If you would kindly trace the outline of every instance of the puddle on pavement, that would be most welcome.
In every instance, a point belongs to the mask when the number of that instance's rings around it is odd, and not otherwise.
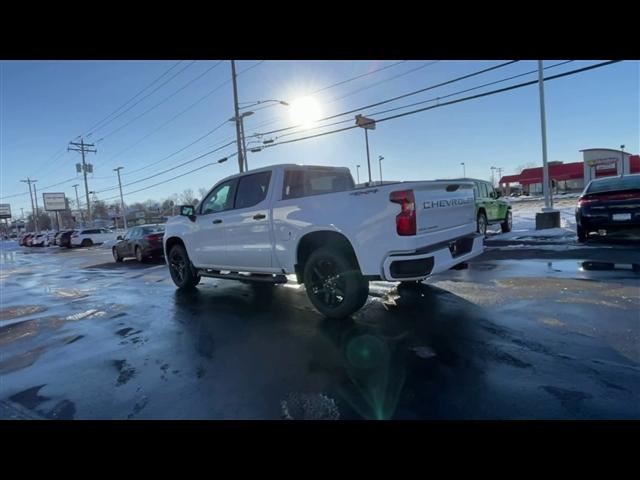
[[[61,289],[51,290],[51,294],[57,297],[67,299],[75,299],[84,298],[90,295],[86,291],[72,290]]]
[[[281,401],[282,418],[286,420],[337,420],[341,417],[338,408],[334,400],[323,394],[289,394],[286,398]]]
[[[35,410],[39,405],[49,400],[51,398],[39,395],[39,391],[47,384],[42,384],[44,385],[35,386],[22,391],[8,398],[10,400],[18,404],[31,410]]]
[[[0,309],[0,321],[4,321],[9,320],[20,317],[43,312],[47,310],[47,308],[42,306],[36,305],[21,305],[17,306],[9,307]]]

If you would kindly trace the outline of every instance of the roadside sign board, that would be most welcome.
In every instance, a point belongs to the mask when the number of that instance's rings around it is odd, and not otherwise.
[[[374,130],[376,126],[376,123],[374,119],[372,119],[365,117],[361,115],[356,115],[356,125],[362,128]]]
[[[11,213],[10,204],[0,204],[0,219],[4,219],[11,218]]]
[[[66,199],[64,193],[43,193],[44,207],[45,211],[63,211],[67,209]]]

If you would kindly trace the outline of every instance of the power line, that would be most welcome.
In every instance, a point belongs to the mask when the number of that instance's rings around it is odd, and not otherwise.
[[[215,64],[207,69],[199,75],[188,82],[177,90],[172,93],[159,102],[154,105],[140,114],[119,127],[111,131],[102,137],[100,140],[103,140],[108,137],[121,130],[140,118],[156,108],[171,98],[205,75],[213,69],[222,63],[222,61],[220,61]]]
[[[384,66],[373,70],[341,81],[327,86],[311,92],[306,95],[313,95],[332,88],[345,84],[364,77],[372,75],[379,72],[396,66],[407,62],[406,60],[402,60],[389,65]],[[275,106],[275,104],[270,104],[257,108],[253,110],[256,111]],[[249,103],[247,102],[240,102],[243,103]]]
[[[379,85],[413,73],[416,71],[426,68],[439,62],[440,61],[432,61],[409,70],[394,76],[382,80],[361,88],[357,89],[342,96],[333,99],[326,103],[333,103],[337,101],[348,97],[377,86]]]
[[[149,137],[173,121],[177,118],[182,115],[195,106],[203,101],[230,81],[227,80],[203,96],[195,102],[190,105],[150,132],[126,148],[122,150],[108,159],[108,162],[119,156],[123,153],[127,151],[136,146]]]
[[[539,71],[535,69],[530,71],[516,75],[515,75],[466,89],[457,91],[453,93],[432,98],[380,111],[371,113],[365,113],[365,115],[375,116],[412,107],[418,105],[437,101],[464,93],[482,88],[507,81],[534,73]],[[323,125],[316,126],[306,130],[306,131],[315,130],[346,123],[354,121],[350,118],[348,119],[339,121]],[[551,69],[574,61],[572,60],[557,63],[543,68],[543,70]],[[286,133],[275,138],[280,138],[301,133],[298,131],[296,132]]]
[[[72,177],[72,178],[65,180],[55,184],[50,185],[43,187],[41,187],[41,191],[50,188],[57,186],[73,181],[77,180],[77,177]],[[13,194],[1,197],[0,198],[1,200],[23,196],[27,195],[29,194],[25,192],[23,193]]]
[[[110,117],[115,114],[140,95],[146,90],[152,86],[176,67],[183,61],[180,60],[162,73],[159,77],[155,78],[151,83],[147,85],[141,90],[111,113],[99,121],[97,122],[84,133],[81,135],[87,135],[87,133],[92,131]]]
[[[132,170],[128,172],[127,176],[134,173],[141,171],[154,166],[168,159],[192,146],[196,143],[202,140],[216,131],[228,123],[228,121],[224,121],[213,129],[203,135],[185,146],[158,160],[145,165],[139,168]],[[99,177],[102,178],[112,178],[110,177]]]
[[[129,111],[161,88],[179,75],[187,69],[197,61],[192,61],[185,66],[151,91],[147,94],[134,103],[114,117],[109,120],[98,127],[93,129],[86,135],[87,137],[92,135],[106,126]]]
[[[505,67],[519,61],[515,60],[502,63],[494,66],[479,70],[475,72],[433,85],[432,85],[385,100],[361,107],[336,114],[323,118],[317,121],[323,121],[328,120],[349,114],[361,111],[368,108],[385,104],[420,93],[469,78],[494,70]],[[289,130],[300,127],[297,125],[266,132],[259,134],[262,136]]]
[[[427,107],[422,108],[380,119],[375,119],[376,123],[380,123],[386,121],[395,119],[429,110],[446,106],[483,97],[493,95],[539,83],[538,80],[534,80],[521,83],[495,90],[474,95]],[[558,74],[544,78],[543,81],[548,81],[563,77],[606,66],[615,63],[622,61],[620,60],[612,60]],[[265,145],[262,149],[270,148],[275,146],[304,140],[349,130],[360,127],[356,125],[312,135]]]
[[[130,195],[136,193],[153,188],[160,185],[168,183],[182,177],[203,169],[214,164],[208,162],[207,164],[184,173],[158,183],[148,186],[142,188],[134,191],[124,193],[123,196]],[[227,159],[234,157],[238,153],[232,153],[223,158]],[[105,201],[112,200],[119,197],[119,195],[115,195],[117,196],[107,198],[102,200]],[[218,161],[219,164],[223,162]]]
[[[132,105],[126,110],[109,120],[109,118],[149,88],[182,62],[182,60],[176,63],[127,101],[110,114],[108,115],[88,129],[87,132],[77,137],[78,138],[91,135],[128,111],[177,76],[196,61],[193,61],[151,92]],[[46,160],[42,165],[47,164],[51,162],[55,162],[62,154],[66,152],[66,144],[55,154],[51,158]]]
[[[125,187],[142,182],[147,180],[164,174],[177,169],[187,164],[192,163],[213,153],[221,150],[231,145],[236,142],[230,142],[220,147],[200,155],[194,158],[172,167],[144,178],[133,181],[123,185]],[[102,193],[120,188],[116,186],[114,187],[106,188],[95,192],[97,193]]]

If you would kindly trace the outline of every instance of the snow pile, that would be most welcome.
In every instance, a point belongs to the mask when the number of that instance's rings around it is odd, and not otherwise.
[[[536,230],[535,222],[536,214],[541,212],[545,202],[541,199],[535,199],[535,201],[511,203],[513,223],[512,231],[504,234],[491,235],[490,240],[528,240],[526,239],[541,241],[548,240],[574,242],[576,237],[575,206],[575,200],[568,199],[556,201],[554,205],[555,209],[560,211],[560,228],[540,230]]]

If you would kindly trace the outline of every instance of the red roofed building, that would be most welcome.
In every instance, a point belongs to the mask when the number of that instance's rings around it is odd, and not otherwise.
[[[552,181],[554,193],[575,192],[582,191],[586,183],[592,179],[601,177],[619,175],[618,168],[614,154],[609,152],[615,152],[619,155],[625,154],[624,163],[625,173],[640,173],[640,155],[631,155],[619,150],[601,149],[590,149],[581,151],[592,156],[592,152],[605,152],[605,160],[614,161],[610,163],[594,161],[584,153],[585,160],[581,162],[564,163],[560,162],[548,162],[549,176]],[[542,167],[523,169],[520,174],[503,176],[499,182],[501,188],[508,194],[515,185],[521,186],[523,192],[531,194],[542,194],[543,171]],[[585,173],[591,177],[585,183]]]

